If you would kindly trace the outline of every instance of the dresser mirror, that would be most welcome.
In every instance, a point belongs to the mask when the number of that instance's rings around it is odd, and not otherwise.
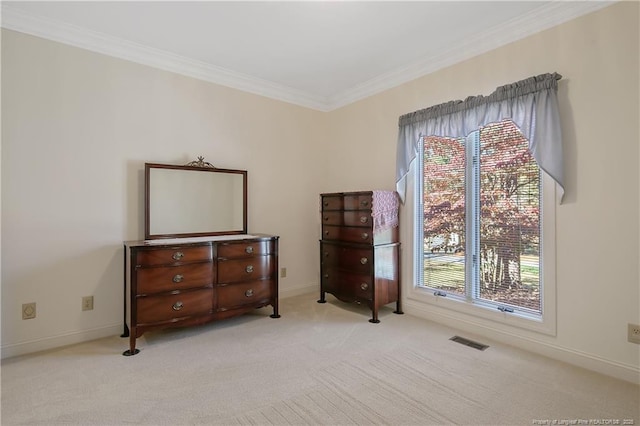
[[[247,170],[219,169],[204,161],[200,156],[198,160],[185,165],[173,165],[150,163],[145,163],[145,239],[212,236],[230,234],[247,234]]]

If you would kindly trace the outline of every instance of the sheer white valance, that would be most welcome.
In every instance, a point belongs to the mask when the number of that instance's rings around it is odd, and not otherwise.
[[[540,167],[556,181],[560,188],[560,197],[564,194],[563,173],[563,162],[561,130],[557,99],[557,81],[562,78],[558,73],[537,76],[497,88],[491,95],[470,97],[465,100],[452,101],[404,115],[399,118],[399,130],[396,165],[396,187],[401,199],[404,203],[406,188],[406,177],[412,162],[419,151],[419,145],[425,136],[438,136],[456,138],[465,137],[485,125],[509,119],[514,122],[529,142],[529,149]]]

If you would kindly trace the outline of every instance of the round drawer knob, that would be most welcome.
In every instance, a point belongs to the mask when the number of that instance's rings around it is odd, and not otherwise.
[[[184,253],[180,251],[173,253],[172,258],[175,260],[180,260],[184,257]]]
[[[360,218],[360,222],[364,224],[365,223],[367,223],[368,219],[368,217],[366,216],[361,216]]]
[[[364,257],[360,259],[360,263],[363,265],[367,264],[368,262],[368,258]]]
[[[324,221],[328,221],[329,219],[330,218],[325,216],[324,219]]]
[[[172,281],[175,283],[179,283],[183,281],[184,277],[184,276],[180,274],[176,274],[173,278]]]
[[[368,206],[369,204],[370,203],[366,200],[365,200],[361,202],[361,205],[364,206]]]
[[[252,254],[254,250],[252,246],[248,246],[245,248],[245,252],[249,254]]]
[[[254,269],[255,268],[251,265],[247,265],[249,266],[246,266],[245,271],[248,273],[252,273]]]
[[[362,233],[361,236],[362,239],[365,240],[369,237],[369,234],[367,233]]]
[[[250,297],[253,296],[254,292],[253,289],[249,289],[245,291],[245,295],[246,297]]]
[[[324,278],[327,279],[329,278],[329,274],[324,274]]]
[[[182,309],[184,307],[183,302],[179,301],[178,301],[174,303],[172,307],[173,310],[178,311]]]
[[[368,285],[367,283],[366,283],[362,283],[360,286],[361,290],[365,291],[366,289],[367,291]]]

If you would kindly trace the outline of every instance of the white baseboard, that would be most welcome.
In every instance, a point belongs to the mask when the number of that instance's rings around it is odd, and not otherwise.
[[[47,337],[29,341],[5,345],[0,348],[0,358],[3,359],[42,351],[80,343],[116,335],[122,335],[123,331],[123,324],[120,323],[88,330],[82,330],[61,335]],[[309,293],[319,291],[319,286],[316,282],[308,285],[285,288],[281,288],[279,292],[279,298],[282,299]],[[127,346],[125,342],[123,347]]]
[[[1,346],[1,359],[43,351],[98,339],[123,334],[123,325],[121,321],[120,323],[92,329],[72,332],[61,335],[47,337],[29,341]]]
[[[525,337],[459,318],[455,316],[433,311],[421,303],[409,300],[403,300],[403,311],[411,315],[482,336],[535,353],[593,371],[640,385],[640,370],[638,366],[623,364],[586,353]]]
[[[319,296],[320,287],[318,283],[312,283],[306,285],[290,287],[282,288],[281,286],[279,289],[279,298],[282,299],[297,296],[314,292],[317,292]]]
[[[623,364],[586,353],[536,340],[500,330],[442,313],[434,312],[424,305],[410,300],[403,300],[404,313],[479,335],[532,352],[636,384],[640,384],[640,370],[637,366]],[[116,335],[121,335],[123,331],[123,323],[120,323],[88,330],[83,330],[4,346],[0,347],[2,359],[61,347]],[[283,299],[313,292],[320,290],[317,283],[280,289],[279,297]]]

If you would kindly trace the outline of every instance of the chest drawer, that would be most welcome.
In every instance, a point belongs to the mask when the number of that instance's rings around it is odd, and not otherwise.
[[[325,225],[351,226],[366,227],[372,230],[372,218],[371,213],[365,210],[355,210],[353,211],[326,211],[322,212],[322,223]]]
[[[218,264],[218,283],[226,283],[255,280],[275,276],[275,259],[271,254],[269,256],[256,256],[247,258],[233,259],[219,259]]]
[[[274,253],[275,249],[275,245],[273,241],[249,241],[251,242],[230,243],[226,243],[218,245],[218,258],[230,258],[243,257],[255,255],[264,255]]]
[[[147,324],[169,321],[184,317],[210,313],[213,307],[213,293],[212,289],[201,289],[203,290],[190,291],[177,294],[140,297],[137,298],[137,317],[138,323],[142,325]]]
[[[364,300],[373,300],[373,281],[370,274],[359,274],[331,268],[323,269],[323,274],[321,278],[323,288],[327,291],[334,292],[345,298],[352,298]]]
[[[137,270],[137,294],[148,294],[185,289],[202,286],[212,286],[214,273],[213,269],[214,265],[212,262],[195,264],[164,267],[141,268]]]
[[[369,248],[359,248],[322,243],[321,245],[322,267],[333,267],[343,269],[349,269],[358,273],[370,273],[373,269],[373,249]]]
[[[371,210],[373,198],[372,193],[365,193],[363,194],[336,195],[322,196],[321,206],[322,210],[353,210],[366,209]]]
[[[147,249],[138,251],[136,260],[136,264],[144,266],[163,265],[179,262],[188,262],[211,261],[213,257],[212,245],[205,245],[205,246],[171,248],[153,249]]]
[[[259,304],[269,300],[271,296],[271,292],[272,280],[262,280],[243,283],[231,284],[218,287],[218,305],[220,310],[226,310],[247,305]]]
[[[372,244],[373,242],[373,234],[372,229],[367,228],[327,225],[322,225],[322,238],[326,240],[331,240],[348,242]]]

